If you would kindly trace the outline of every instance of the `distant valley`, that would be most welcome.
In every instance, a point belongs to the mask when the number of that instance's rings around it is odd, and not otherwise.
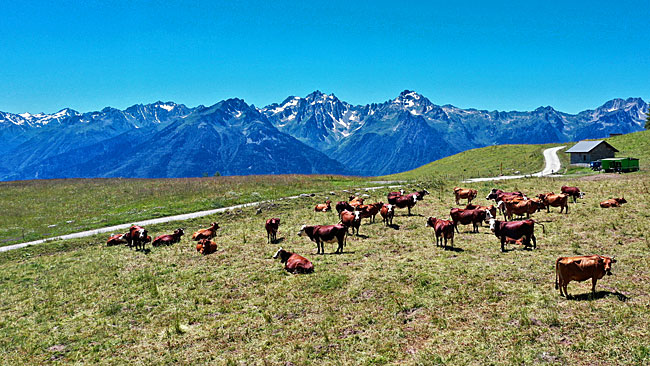
[[[291,96],[280,102],[259,109],[236,98],[225,100],[208,107],[200,106],[192,108],[171,102],[134,105],[124,110],[107,107],[100,111],[81,113],[67,108],[53,114],[14,114],[0,111],[0,180],[85,177],[189,177],[206,175],[307,174],[383,175],[409,170],[447,156],[469,149],[498,144],[563,142],[605,137],[612,133],[628,133],[643,130],[648,104],[640,98],[614,99],[595,109],[573,114],[564,113],[547,106],[529,112],[463,109],[448,105],[439,106],[416,92],[406,90],[393,100],[365,105],[352,105],[332,95],[316,91],[304,97]]]

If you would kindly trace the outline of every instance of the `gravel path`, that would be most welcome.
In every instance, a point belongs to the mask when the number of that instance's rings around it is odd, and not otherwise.
[[[190,213],[151,219],[90,230],[69,234],[33,241],[21,243],[0,247],[0,252],[4,252],[29,246],[57,240],[61,240],[81,238],[91,236],[102,233],[118,233],[128,228],[133,224],[141,226],[145,226],[176,221],[181,221],[206,216],[231,210],[260,205],[261,204],[279,200],[294,199],[314,195],[313,194],[303,194],[271,200],[247,203],[215,209]],[[395,186],[382,186],[362,188],[358,191],[367,191],[385,188],[397,188],[402,186],[399,185]]]
[[[559,150],[564,148],[567,146],[560,146],[543,150],[543,153],[545,161],[545,168],[540,172],[532,174],[526,175],[521,175],[503,176],[483,178],[474,178],[463,181],[465,183],[488,181],[502,180],[511,179],[516,179],[533,176],[537,177],[548,176],[558,172],[561,167],[561,163],[557,154]]]

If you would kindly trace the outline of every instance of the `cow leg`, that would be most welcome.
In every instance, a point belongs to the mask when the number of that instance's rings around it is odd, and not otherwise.
[[[454,227],[457,233],[459,234],[459,231],[457,227],[457,223],[455,221],[454,226]]]
[[[533,243],[533,248],[536,249],[536,238],[534,234],[531,235],[531,236]]]
[[[505,236],[501,236],[501,251],[504,252],[505,252],[505,248],[504,246],[506,237]]]
[[[568,282],[564,282],[563,286],[564,292],[565,297],[567,298],[571,297],[570,296],[568,292],[568,289],[567,288]]]
[[[596,292],[595,293],[596,282],[597,284],[597,279],[596,277],[592,277],[592,295],[595,296]]]

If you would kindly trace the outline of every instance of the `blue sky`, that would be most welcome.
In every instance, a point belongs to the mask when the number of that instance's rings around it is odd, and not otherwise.
[[[239,1],[86,1],[2,1],[3,16],[0,22],[0,110],[11,112],[54,112],[68,106],[79,111],[97,110],[107,106],[122,108],[135,104],[170,100],[190,106],[209,105],[226,98],[239,97],[258,106],[279,102],[290,95],[303,96],[317,89],[357,105],[394,99],[404,89],[414,89],[435,103],[494,110],[530,110],[546,104],[569,113],[596,107],[613,97],[640,97],[650,101],[650,8],[647,1],[548,1],[544,2],[466,1],[462,2],[330,1],[325,2]]]

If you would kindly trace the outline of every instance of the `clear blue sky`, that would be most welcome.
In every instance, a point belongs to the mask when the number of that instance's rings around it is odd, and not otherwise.
[[[2,1],[0,25],[0,110],[11,112],[55,112],[67,106],[83,112],[110,106],[122,108],[139,103],[170,100],[190,106],[209,105],[228,97],[239,97],[258,106],[279,102],[289,95],[303,96],[317,88],[354,104],[386,101],[405,89],[414,89],[438,104],[501,110],[530,110],[544,104],[568,113],[593,108],[614,97],[650,97],[650,4],[645,1],[473,1],[453,2],[345,1],[291,2],[269,1],[61,1]]]

